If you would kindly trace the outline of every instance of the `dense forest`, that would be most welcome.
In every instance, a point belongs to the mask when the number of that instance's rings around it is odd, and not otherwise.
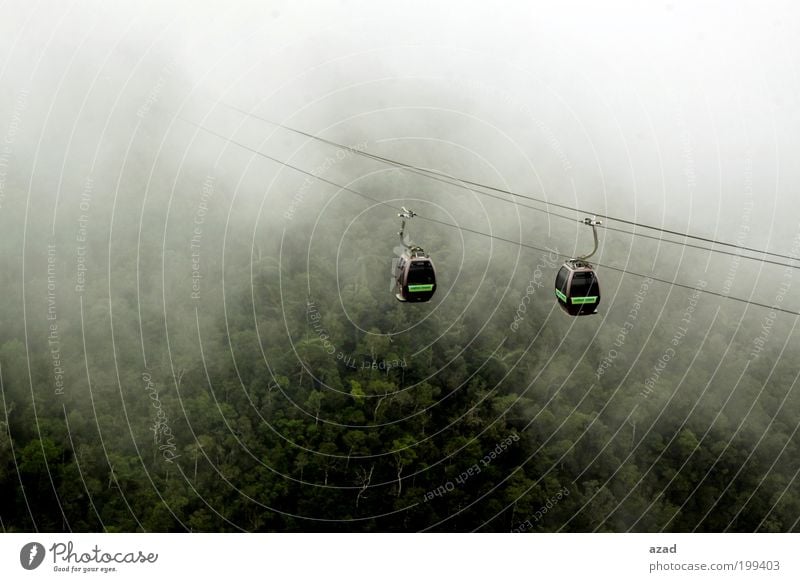
[[[604,292],[598,315],[571,319],[556,306],[552,284],[561,261],[591,248],[591,233],[575,214],[563,219],[516,204],[508,195],[487,196],[409,172],[287,132],[196,96],[188,105],[189,82],[174,62],[155,51],[130,81],[112,72],[77,113],[59,102],[52,115],[73,111],[63,127],[46,126],[47,93],[4,90],[1,132],[10,143],[0,159],[0,266],[0,529],[5,532],[362,531],[513,532],[800,531],[798,346],[795,316],[732,300],[729,296],[790,308],[797,270],[602,229],[597,261],[637,275],[597,266]],[[492,172],[520,155],[487,144],[482,156],[450,144],[482,128],[478,121],[421,110],[383,111],[385,132],[436,136],[413,144],[378,141],[367,118],[336,127],[325,135],[358,150],[379,153],[455,176],[567,198],[564,173],[581,174],[581,162],[553,145],[552,130],[532,123],[520,139],[535,144],[536,171],[515,175],[510,186]],[[402,304],[393,297],[391,266],[398,253],[399,206],[419,212],[408,224],[410,237],[429,252],[436,265],[439,288],[430,303]],[[749,203],[716,233],[723,240],[763,243],[752,219],[752,169],[744,165],[723,187],[748,192]],[[576,177],[582,204],[603,208],[602,193]],[[620,197],[634,189],[627,177],[606,177]],[[331,108],[295,122],[311,129]],[[800,253],[797,237],[780,248],[795,257]],[[784,215],[786,232],[796,228],[796,216]],[[689,288],[675,287],[648,277],[681,282]],[[302,174],[269,158],[304,169]],[[348,108],[344,94],[335,111]]]
[[[786,317],[770,321],[763,348],[754,353],[754,342],[768,313],[635,277],[600,271],[606,292],[600,315],[572,320],[556,308],[551,292],[558,250],[540,254],[490,247],[478,236],[459,240],[418,220],[409,228],[424,240],[437,264],[440,288],[432,303],[415,305],[397,303],[389,286],[398,219],[379,205],[365,213],[358,198],[336,197],[336,207],[321,215],[306,211],[282,228],[229,212],[237,204],[227,181],[197,170],[186,175],[188,200],[165,200],[167,193],[152,192],[143,210],[130,209],[142,200],[119,200],[113,219],[102,221],[103,202],[93,199],[85,262],[80,253],[80,201],[63,238],[29,230],[25,261],[5,256],[5,272],[25,270],[23,291],[20,278],[5,279],[1,357],[3,386],[0,513],[4,530],[85,531],[347,530],[524,531],[785,531],[796,527],[797,418],[796,345],[787,344]],[[389,173],[373,179],[385,189],[402,188],[402,177]],[[128,217],[142,214],[142,233]],[[171,204],[168,223],[157,210]],[[331,193],[317,189],[320,203]]]

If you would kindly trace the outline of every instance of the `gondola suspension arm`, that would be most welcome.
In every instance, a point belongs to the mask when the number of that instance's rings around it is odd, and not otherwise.
[[[398,213],[398,217],[402,217],[401,230],[397,233],[400,237],[401,241],[405,248],[412,250],[412,246],[406,241],[405,236],[406,219],[413,218],[416,214],[416,213],[407,209],[403,205],[402,212]]]
[[[595,219],[595,217],[590,218],[586,217],[580,222],[584,224],[592,227],[593,236],[594,240],[594,247],[591,253],[583,256],[577,257],[577,260],[585,262],[590,258],[597,252],[598,248],[598,241],[597,226],[602,225],[602,222]]]

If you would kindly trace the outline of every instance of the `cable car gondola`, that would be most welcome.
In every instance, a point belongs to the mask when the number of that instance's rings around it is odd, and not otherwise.
[[[406,220],[416,215],[413,211],[409,211],[403,206],[403,212],[397,215],[403,219],[399,234],[405,249],[397,263],[395,270],[395,297],[401,302],[428,302],[434,294],[436,289],[436,278],[434,265],[428,254],[419,246],[408,244],[404,238],[405,224]]]
[[[599,280],[594,268],[587,260],[597,251],[598,241],[596,226],[602,223],[593,219],[586,218],[581,222],[592,227],[594,238],[594,249],[590,254],[566,261],[559,270],[555,282],[555,294],[559,304],[566,313],[572,316],[588,315],[595,314],[601,298]]]

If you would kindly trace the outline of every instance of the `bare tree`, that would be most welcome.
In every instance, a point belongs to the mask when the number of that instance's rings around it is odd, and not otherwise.
[[[370,485],[374,469],[374,463],[370,468],[368,473],[365,469],[360,467],[357,469],[358,479],[358,483],[361,487],[357,496],[356,501],[356,508],[358,508],[360,500]]]

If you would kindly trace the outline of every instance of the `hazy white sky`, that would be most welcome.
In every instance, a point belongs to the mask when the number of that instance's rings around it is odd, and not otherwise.
[[[351,125],[368,132],[382,154],[405,140],[441,140],[474,156],[477,177],[545,195],[551,199],[733,239],[744,208],[755,197],[753,244],[786,249],[799,224],[788,208],[796,208],[800,143],[798,7],[792,2],[512,2],[240,2],[11,2],[0,25],[0,124],[9,124],[20,88],[28,88],[28,131],[50,111],[47,132],[66,133],[77,115],[99,114],[126,101],[142,105],[153,88],[175,83],[173,109],[204,113],[203,98],[221,99],[318,132],[330,127],[334,138]],[[107,100],[98,98],[106,82],[112,89]],[[433,154],[421,147],[420,163]]]

